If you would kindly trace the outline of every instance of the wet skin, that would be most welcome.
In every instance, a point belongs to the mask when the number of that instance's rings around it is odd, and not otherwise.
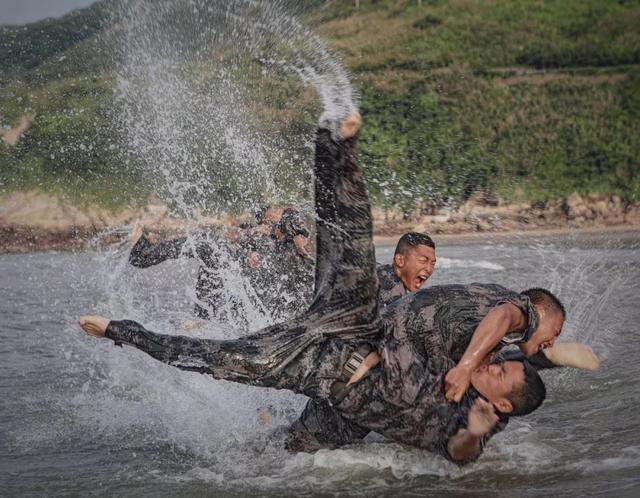
[[[538,326],[528,341],[519,345],[522,352],[528,357],[532,356],[541,350],[553,347],[562,330],[564,319],[561,313],[557,312],[549,311],[543,307],[539,306],[535,306],[540,318]]]

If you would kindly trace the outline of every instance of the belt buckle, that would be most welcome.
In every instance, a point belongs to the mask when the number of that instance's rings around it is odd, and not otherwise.
[[[345,364],[343,368],[348,374],[349,379],[353,375],[364,361],[366,359],[358,351],[354,351],[351,355]]]

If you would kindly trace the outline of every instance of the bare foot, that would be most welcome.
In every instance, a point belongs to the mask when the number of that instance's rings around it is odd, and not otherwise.
[[[358,131],[360,127],[361,123],[361,119],[360,115],[357,111],[353,111],[341,124],[339,131],[340,138],[347,139],[353,137]]]
[[[550,361],[560,366],[566,366],[594,371],[599,369],[600,363],[599,359],[593,351],[591,347],[585,344],[579,343],[556,343],[552,347],[542,350]]]
[[[87,333],[87,335],[98,337],[105,337],[106,329],[110,322],[110,320],[104,317],[98,316],[82,316],[79,320],[79,324],[83,330]]]

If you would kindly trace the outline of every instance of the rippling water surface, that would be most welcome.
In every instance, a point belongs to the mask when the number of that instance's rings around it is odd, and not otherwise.
[[[106,252],[0,255],[0,487],[3,495],[140,495],[157,496],[226,495],[431,495],[570,496],[589,495],[637,496],[640,485],[640,334],[640,233],[518,238],[502,242],[470,242],[439,246],[437,270],[429,284],[482,281],[497,282],[515,289],[547,285],[565,301],[569,314],[562,339],[591,343],[604,364],[599,373],[567,371],[544,373],[550,395],[541,410],[526,418],[513,420],[506,431],[494,438],[478,463],[461,469],[428,453],[374,440],[367,444],[311,455],[286,453],[274,428],[292,421],[305,399],[283,392],[239,386],[168,367],[131,348],[116,348],[112,343],[85,337],[74,322],[81,313],[98,312],[111,317],[137,319],[158,332],[180,333],[183,322],[191,316],[196,261],[171,261],[143,272],[126,266],[125,250]],[[213,324],[189,333],[209,337],[232,337],[242,333],[228,326]],[[256,411],[270,405],[277,415],[271,424],[260,425]],[[378,247],[379,261],[390,261],[392,247]],[[270,319],[254,313],[253,326],[265,325]]]

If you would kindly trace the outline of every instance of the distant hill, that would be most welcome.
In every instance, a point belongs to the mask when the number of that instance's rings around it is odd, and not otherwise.
[[[361,151],[376,206],[411,212],[462,202],[479,190],[511,200],[546,201],[576,192],[614,192],[627,201],[640,201],[640,0],[605,2],[599,0],[527,1],[362,0],[358,9],[353,1],[328,0],[314,2],[308,20],[344,60],[361,95],[364,120]],[[20,27],[0,27],[0,125],[16,126],[27,113],[36,117],[15,147],[0,143],[0,191],[40,188],[115,207],[146,198],[148,190],[141,178],[118,167],[121,158],[111,149],[115,139],[106,118],[113,85],[112,57],[105,57],[107,31],[118,22],[110,1],[105,0],[56,20],[48,20]],[[91,151],[75,147],[90,129],[96,145]],[[69,115],[68,109],[83,109],[82,114]],[[65,151],[64,167],[60,162],[60,149]]]
[[[75,50],[80,43],[99,36],[109,22],[113,22],[109,8],[110,0],[102,0],[84,9],[75,10],[59,19],[47,19],[42,21],[21,26],[0,26],[0,70],[5,78],[9,75],[28,74],[29,70],[37,69],[47,63],[59,63],[69,56],[64,53]],[[76,68],[88,72],[96,64],[86,60]]]

